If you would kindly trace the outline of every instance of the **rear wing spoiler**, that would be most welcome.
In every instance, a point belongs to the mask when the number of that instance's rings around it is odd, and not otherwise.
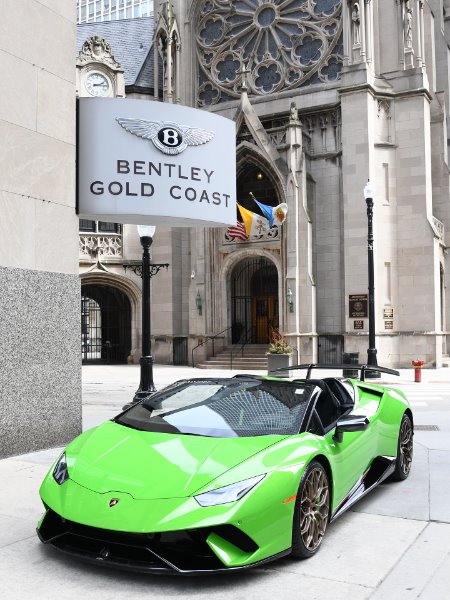
[[[312,364],[304,364],[275,369],[273,372],[282,371],[303,370],[307,370],[306,380],[310,379],[312,369],[337,370],[356,370],[360,371],[360,380],[365,382],[366,371],[374,371],[398,376],[400,375],[399,371],[387,368],[364,364],[348,364],[334,365],[310,363]]]

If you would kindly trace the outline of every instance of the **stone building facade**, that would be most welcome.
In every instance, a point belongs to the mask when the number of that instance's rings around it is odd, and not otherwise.
[[[374,188],[375,323],[379,365],[405,367],[415,358],[423,358],[428,366],[440,366],[447,355],[446,338],[449,301],[445,298],[448,276],[446,234],[450,216],[448,159],[447,155],[449,94],[446,3],[417,0],[339,1],[177,0],[154,3],[153,47],[149,49],[146,85],[137,96],[153,101],[177,102],[220,114],[236,121],[237,200],[250,210],[258,210],[251,196],[271,206],[286,202],[289,210],[285,225],[246,242],[228,234],[226,228],[158,230],[153,244],[154,261],[171,263],[169,269],[152,282],[154,352],[157,362],[190,361],[192,348],[207,337],[221,332],[222,344],[250,342],[265,344],[273,326],[285,333],[296,350],[298,362],[341,362],[343,352],[357,352],[364,363],[368,346],[367,289],[367,219],[363,188],[369,178]],[[132,358],[139,354],[140,280],[124,271],[123,262],[140,260],[140,247],[135,228],[125,226],[120,234],[123,251],[117,261],[92,257],[82,266],[83,278],[107,281],[122,291],[131,303],[127,352]],[[212,353],[211,343],[197,350],[199,358]],[[117,58],[120,44],[111,39],[112,54]],[[129,82],[127,95],[136,97],[137,89]]]
[[[79,296],[80,290],[77,259],[78,221],[75,210],[75,75],[73,65],[76,27],[73,1],[45,2],[29,0],[25,8],[12,0],[2,2],[2,18],[0,24],[0,69],[2,84],[0,99],[0,377],[0,457],[65,444],[81,431],[81,365],[79,347]],[[28,35],[37,30],[40,35]]]

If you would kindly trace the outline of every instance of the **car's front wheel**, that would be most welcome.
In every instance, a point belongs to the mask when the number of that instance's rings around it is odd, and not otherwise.
[[[328,522],[330,506],[330,493],[328,477],[325,469],[319,461],[311,461],[302,477],[296,501],[294,515],[292,549],[292,556],[296,558],[309,558],[317,552],[322,542]]]
[[[392,480],[400,481],[405,480],[408,476],[411,469],[413,453],[413,427],[411,419],[407,413],[405,413],[402,418],[402,419],[399,431],[397,454],[395,465],[395,469],[391,476]]]

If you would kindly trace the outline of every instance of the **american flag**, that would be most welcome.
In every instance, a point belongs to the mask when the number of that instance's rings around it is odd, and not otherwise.
[[[235,226],[228,227],[226,232],[228,237],[234,238],[237,239],[244,241],[248,240],[248,238],[244,224],[238,221],[237,222]]]

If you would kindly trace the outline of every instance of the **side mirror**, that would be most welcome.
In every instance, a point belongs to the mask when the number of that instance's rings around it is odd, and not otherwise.
[[[334,440],[339,443],[343,441],[343,432],[353,432],[366,430],[369,424],[369,420],[366,416],[356,415],[350,415],[343,415],[337,422],[335,432],[333,436]]]

